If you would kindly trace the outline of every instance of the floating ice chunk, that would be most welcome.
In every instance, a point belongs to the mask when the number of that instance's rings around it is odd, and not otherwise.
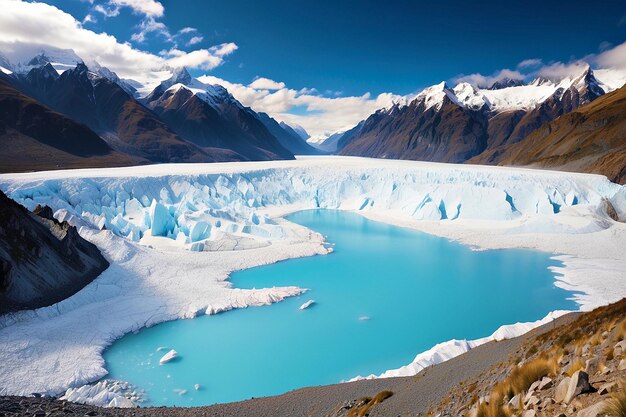
[[[165,363],[169,362],[178,357],[178,354],[176,350],[172,349],[166,353],[160,360],[159,362],[161,365]]]
[[[198,391],[201,389],[201,385],[196,383],[195,385],[194,383],[194,388],[197,392]]]
[[[183,389],[174,389],[174,392],[181,396],[186,394],[187,392],[187,390]]]
[[[361,316],[357,319],[360,321],[366,321],[370,320],[370,317],[365,315],[363,316]]]
[[[303,310],[308,308],[315,303],[315,300],[309,300],[300,306],[300,310]]]
[[[160,346],[156,349],[156,353],[157,352],[163,351],[168,349],[168,348],[164,346]]]

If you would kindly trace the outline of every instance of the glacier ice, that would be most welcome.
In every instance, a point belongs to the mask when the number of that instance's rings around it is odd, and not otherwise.
[[[332,252],[321,235],[285,220],[280,216],[297,210],[323,208],[355,211],[374,219],[454,239],[480,249],[526,247],[552,252],[564,265],[552,268],[558,286],[576,291],[575,299],[585,310],[626,296],[626,224],[613,221],[606,215],[605,200],[610,201],[621,219],[626,219],[626,188],[612,183],[602,176],[537,170],[338,157],[311,157],[298,160],[249,163],[177,164],[0,175],[0,189],[31,210],[38,204],[51,206],[58,220],[66,220],[78,227],[81,235],[100,247],[112,266],[77,294],[53,306],[0,318],[0,395],[40,393],[71,396],[105,405],[127,403],[107,393],[110,388],[90,384],[106,375],[101,351],[121,335],[164,321],[226,311],[235,308],[269,304],[306,291],[295,287],[255,289],[233,289],[227,281],[230,272],[291,258]],[[418,357],[416,363],[435,363],[474,345],[470,342],[451,342],[443,348]],[[500,331],[506,338],[538,324],[531,323]],[[419,367],[410,365],[405,372],[413,372]]]

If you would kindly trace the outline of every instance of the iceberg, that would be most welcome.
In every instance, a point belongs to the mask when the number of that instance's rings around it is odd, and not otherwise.
[[[300,310],[304,310],[308,308],[315,303],[315,300],[308,300],[299,307]]]
[[[160,363],[161,365],[169,362],[173,360],[178,357],[178,354],[176,350],[172,349],[166,353],[159,361],[159,365]]]

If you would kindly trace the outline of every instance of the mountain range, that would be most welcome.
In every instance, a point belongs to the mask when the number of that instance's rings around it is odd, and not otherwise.
[[[527,84],[506,82],[483,89],[461,82],[452,89],[444,82],[425,89],[406,105],[397,104],[373,113],[345,138],[331,138],[337,145],[337,153],[345,155],[458,163],[478,163],[516,165],[529,165],[601,173],[616,181],[624,181],[623,173],[624,166],[622,158],[605,156],[618,151],[626,142],[626,136],[621,128],[609,128],[620,121],[614,115],[624,111],[619,100],[604,100],[593,108],[595,125],[575,119],[587,114],[587,107],[613,89],[598,80],[591,68],[585,67],[578,74],[555,81],[538,78]],[[593,130],[597,140],[602,136],[603,144],[587,145],[584,164],[575,164],[569,159],[575,157],[577,141],[568,141],[569,148],[562,142],[557,150],[554,143],[555,135],[545,134],[551,122],[562,120],[566,116],[577,121],[561,122],[572,127],[569,136],[584,136],[589,143],[594,138],[586,134]],[[525,152],[531,142],[562,156],[538,161]]]
[[[42,52],[24,62],[12,63],[6,56],[0,56],[0,106],[4,110],[0,118],[0,141],[15,149],[0,157],[2,172],[99,166],[116,166],[171,162],[201,162],[293,159],[295,154],[315,154],[320,152],[307,144],[296,132],[265,114],[259,114],[241,104],[221,86],[204,84],[190,76],[184,68],[174,70],[170,78],[162,82],[145,97],[141,97],[133,83],[119,78],[115,73],[95,63],[87,65],[69,50],[59,54]]]
[[[178,162],[203,162],[293,159],[295,155],[331,154],[458,163],[527,165],[601,173],[616,181],[625,182],[622,148],[626,141],[619,114],[624,114],[622,93],[611,93],[619,87],[602,69],[600,80],[589,66],[581,67],[578,73],[557,79],[537,78],[528,83],[504,78],[482,88],[463,81],[451,88],[445,82],[426,88],[409,101],[378,110],[349,130],[334,133],[326,138],[312,137],[300,126],[287,124],[243,105],[222,86],[206,84],[191,76],[185,68],[169,69],[170,77],[149,88],[131,80],[125,80],[95,62],[87,64],[72,51],[52,48],[18,60],[0,55],[0,139],[6,150],[0,157],[0,171],[7,172],[48,169]]]

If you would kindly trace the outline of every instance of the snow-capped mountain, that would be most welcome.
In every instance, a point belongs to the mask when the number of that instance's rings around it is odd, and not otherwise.
[[[313,155],[320,154],[319,150],[309,144],[297,133],[290,127],[286,124],[282,125],[266,113],[262,112],[256,114],[257,116],[271,134],[275,136],[281,145],[295,155]]]
[[[226,152],[228,158],[242,160],[293,159],[293,154],[280,143],[261,121],[256,113],[239,102],[223,86],[205,84],[192,77],[185,68],[181,68],[173,73],[171,77],[155,88],[143,101],[143,102],[180,135],[208,152]]]
[[[281,121],[279,124],[283,129],[288,130],[292,130],[297,134],[304,140],[308,140],[310,137],[310,135],[303,127],[299,125],[294,123],[288,124],[284,122]]]
[[[584,67],[578,74],[559,80],[537,79],[526,85],[515,85],[511,82],[504,82],[505,88],[479,88],[468,83],[460,83],[451,88],[444,82],[427,88],[420,92],[408,106],[397,105],[377,111],[366,120],[360,132],[341,150],[340,154],[392,158],[425,160],[447,162],[463,162],[487,150],[519,141],[546,122],[589,103],[605,93],[609,88],[596,78],[590,67]]]
[[[42,46],[22,44],[18,44],[12,51],[3,51],[0,57],[0,66],[4,67],[15,73],[24,74],[28,73],[31,69],[40,67],[49,63],[59,73],[75,67],[78,63],[83,63],[83,60],[71,49],[62,49],[49,46]]]
[[[325,152],[331,153],[335,153],[339,151],[354,138],[355,135],[359,132],[365,121],[360,121],[357,125],[350,129],[346,130],[341,130],[328,135],[309,137],[308,142],[317,148]]]

